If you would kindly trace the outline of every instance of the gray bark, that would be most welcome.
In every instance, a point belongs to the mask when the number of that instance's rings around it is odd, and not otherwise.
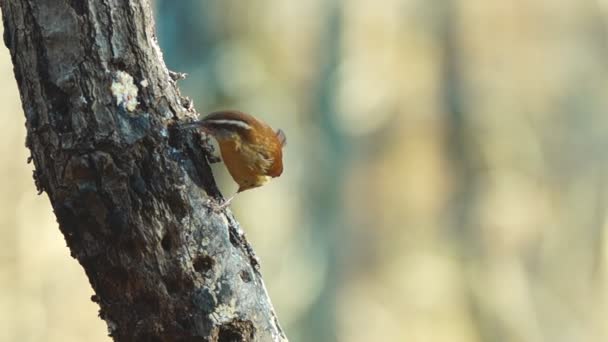
[[[212,212],[206,205],[207,199],[221,197],[215,185],[199,135],[172,128],[174,123],[197,115],[180,93],[164,63],[155,38],[153,20],[148,0],[0,0],[5,29],[4,40],[10,52],[26,118],[27,141],[35,167],[34,177],[39,190],[47,193],[72,256],[82,265],[96,294],[91,298],[100,305],[100,317],[107,322],[109,332],[115,341],[286,341],[259,274],[257,261],[238,224],[229,212]]]

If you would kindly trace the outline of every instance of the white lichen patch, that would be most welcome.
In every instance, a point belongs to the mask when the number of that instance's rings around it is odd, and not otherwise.
[[[123,71],[119,71],[115,73],[113,82],[111,88],[112,93],[116,100],[116,104],[124,108],[129,111],[135,110],[138,104],[137,98],[138,92],[138,87],[134,84],[133,77],[127,73]]]
[[[236,317],[236,313],[235,308],[236,300],[232,299],[229,305],[225,304],[221,304],[217,306],[214,312],[210,314],[210,318],[217,324],[221,324],[232,321]]]
[[[140,85],[144,88],[147,88],[149,84],[147,80],[148,79],[142,79],[144,80],[140,81]]]
[[[165,138],[169,137],[168,136],[168,129],[165,127],[164,127],[160,129],[160,135]]]
[[[109,332],[107,333],[111,335],[118,327],[116,323],[108,319],[105,319],[107,326],[107,330]]]

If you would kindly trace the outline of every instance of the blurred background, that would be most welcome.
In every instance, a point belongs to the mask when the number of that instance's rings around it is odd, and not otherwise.
[[[158,37],[169,69],[190,74],[181,84],[182,92],[193,99],[199,113],[226,108],[245,110],[286,131],[288,142],[284,175],[264,187],[238,195],[232,207],[262,260],[262,273],[282,324],[292,342],[392,341],[431,342],[608,341],[608,168],[608,0],[495,1],[477,0],[310,0],[304,1],[156,0]],[[58,230],[46,195],[37,196],[24,143],[24,120],[8,53],[3,44],[0,48],[0,99],[4,130],[0,137],[0,341],[108,341],[105,324],[97,317],[97,306],[89,300],[92,291],[78,263],[72,259]],[[237,189],[220,164],[213,167],[226,195]]]

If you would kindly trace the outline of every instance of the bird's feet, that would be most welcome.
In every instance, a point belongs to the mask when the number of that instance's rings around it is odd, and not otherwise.
[[[215,212],[219,212],[223,210],[230,205],[231,201],[235,197],[233,196],[228,199],[220,202],[218,204],[218,201],[211,198],[208,199],[206,205],[208,208]]]

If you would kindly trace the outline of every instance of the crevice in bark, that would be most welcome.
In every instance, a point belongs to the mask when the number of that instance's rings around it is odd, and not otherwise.
[[[218,330],[217,342],[246,342],[253,341],[255,329],[253,325],[250,321],[243,321],[237,320],[221,325]]]

